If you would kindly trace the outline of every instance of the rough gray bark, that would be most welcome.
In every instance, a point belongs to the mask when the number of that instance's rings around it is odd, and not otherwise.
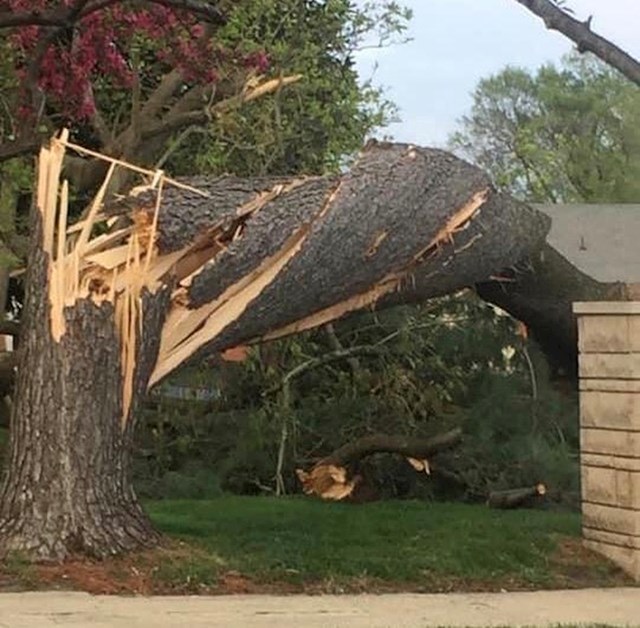
[[[624,300],[626,296],[626,285],[622,283],[602,283],[594,280],[577,269],[550,245],[545,244],[540,250],[530,255],[515,268],[504,272],[504,281],[479,282],[475,288],[481,298],[498,306],[526,324],[531,335],[538,343],[557,372],[574,379],[577,374],[577,324],[572,309],[573,303],[581,301]]]
[[[310,233],[299,252],[238,318],[213,339],[204,350],[220,350],[264,337],[315,313],[369,290],[394,272],[403,277],[399,285],[382,298],[381,304],[411,301],[413,282],[420,282],[420,300],[450,292],[489,278],[493,272],[516,263],[543,242],[549,227],[548,217],[494,190],[488,177],[479,169],[441,150],[415,148],[405,144],[369,144],[352,170],[344,176],[305,179],[270,202],[245,223],[242,236],[198,274],[188,288],[189,307],[198,307],[218,297],[224,289],[249,275],[302,225],[310,225]],[[159,219],[160,247],[167,251],[175,250],[219,221],[230,220],[239,204],[247,203],[257,191],[265,191],[287,181],[270,179],[252,181],[224,178],[210,182],[191,179],[187,181],[212,193],[211,200],[177,189],[167,191]],[[486,189],[487,200],[463,228],[429,248],[439,231],[470,198]],[[324,206],[325,214],[317,216]]]
[[[209,191],[208,199],[183,189],[167,189],[160,207],[157,244],[160,255],[174,250],[188,251],[167,274],[159,275],[163,285],[153,294],[143,291],[141,331],[137,335],[133,403],[145,391],[160,358],[166,374],[199,351],[219,350],[298,330],[298,325],[315,326],[396,293],[406,300],[409,288],[419,277],[422,299],[471,285],[516,262],[541,246],[549,226],[546,216],[495,191],[482,171],[440,150],[375,143],[368,146],[352,170],[339,177],[244,180],[230,177],[189,182]],[[0,491],[0,551],[19,550],[43,559],[62,558],[74,552],[104,556],[153,543],[157,537],[136,499],[130,482],[128,453],[135,424],[131,412],[122,430],[123,396],[121,344],[112,303],[98,296],[110,291],[105,275],[88,274],[90,296],[75,291],[73,305],[64,308],[65,330],[58,342],[52,337],[48,279],[48,255],[43,251],[39,210],[35,210],[7,475]],[[108,206],[136,225],[134,234],[147,237],[156,199],[142,194]],[[221,314],[209,308],[226,293],[243,285],[253,290],[225,297],[234,304]],[[353,486],[330,479],[337,497],[351,491]],[[162,348],[161,339],[175,344]],[[147,277],[140,266],[137,277]]]
[[[114,309],[110,303],[98,305],[84,298],[65,310],[66,332],[58,344],[51,336],[47,278],[48,258],[40,248],[41,231],[38,211],[34,211],[34,245],[30,255],[18,374],[6,475],[0,493],[0,553],[19,551],[37,559],[62,559],[76,552],[101,557],[149,545],[157,540],[157,535],[138,502],[131,485],[129,455],[134,423],[132,416],[123,421],[120,345],[114,322]],[[168,304],[167,291],[161,291],[156,295],[143,297],[143,336],[138,345],[140,360],[135,376],[135,399],[144,391],[157,354],[159,333]]]

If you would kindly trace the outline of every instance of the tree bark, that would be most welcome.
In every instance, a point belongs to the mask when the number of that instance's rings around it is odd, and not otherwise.
[[[143,297],[143,336],[137,341],[140,360],[134,378],[134,405],[124,416],[120,344],[116,330],[113,305],[106,302],[100,305],[83,298],[64,310],[66,332],[58,342],[52,337],[49,295],[49,257],[42,249],[41,221],[37,209],[34,213],[34,245],[30,255],[17,383],[8,457],[8,470],[0,492],[0,555],[15,550],[35,559],[63,559],[75,553],[102,557],[154,544],[158,536],[137,500],[131,482],[129,453],[134,427],[132,411],[139,394],[145,391],[158,346],[158,337],[168,302],[166,291]]]
[[[635,84],[640,86],[640,63],[629,54],[613,43],[591,30],[591,16],[584,22],[577,20],[550,0],[515,0],[542,19],[548,29],[558,31],[577,44],[580,53],[589,52],[594,54],[606,63],[620,72]]]
[[[367,306],[410,302],[415,294],[421,301],[469,286],[518,261],[543,244],[549,225],[547,216],[495,191],[485,173],[443,151],[398,144],[370,144],[350,172],[340,177],[319,177],[297,180],[244,180],[227,177],[215,180],[190,179],[186,182],[207,191],[209,199],[176,189],[166,190],[158,224],[160,250],[168,255],[217,224],[236,216],[237,209],[276,188],[281,190],[242,221],[241,234],[184,286],[184,300],[188,309],[205,311],[212,303],[225,300],[235,287],[259,276],[273,260],[281,259],[291,240],[299,238],[290,259],[235,317],[199,346],[198,351],[220,351],[243,343],[274,339],[320,325]],[[191,341],[187,337],[165,353],[178,355]],[[159,369],[157,380],[169,373]]]
[[[115,163],[82,224],[67,227],[68,186],[58,184],[69,135],[64,133],[42,150],[33,223],[7,474],[0,493],[0,551],[18,550],[39,559],[62,559],[76,552],[102,557],[154,543],[157,537],[136,499],[130,480],[129,450],[134,428],[133,411],[141,394],[186,361],[203,352],[222,351],[247,342],[259,342],[315,327],[399,293],[419,275],[423,298],[472,285],[539,248],[549,226],[546,216],[495,191],[485,173],[443,151],[393,144],[370,144],[350,172],[338,177],[243,180],[231,177],[175,182],[150,172],[154,182],[116,202],[105,202]],[[410,455],[412,447],[394,442],[394,449]]]
[[[540,251],[532,254],[515,267],[501,273],[504,279],[497,281],[479,282],[476,286],[477,293],[481,298],[498,306],[526,324],[532,338],[536,340],[547,357],[552,368],[558,373],[573,379],[577,378],[577,324],[572,308],[575,301],[627,300],[627,285],[623,283],[604,283],[596,281],[576,268],[549,244],[545,244]]]

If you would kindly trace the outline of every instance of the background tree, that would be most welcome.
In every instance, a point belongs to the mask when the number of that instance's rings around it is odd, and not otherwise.
[[[508,68],[496,75],[480,82],[474,94],[474,102],[470,113],[461,120],[461,130],[452,137],[451,146],[492,174],[496,183],[529,202],[634,202],[640,197],[640,93],[637,88],[618,73],[593,57],[580,57],[575,55],[565,59],[559,68],[549,64],[532,73],[516,68]]]

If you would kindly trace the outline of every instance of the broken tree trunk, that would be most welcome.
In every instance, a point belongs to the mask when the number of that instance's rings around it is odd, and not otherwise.
[[[242,344],[276,338],[322,324],[375,302],[411,283],[415,275],[430,283],[424,297],[471,285],[524,257],[542,244],[549,223],[543,215],[496,192],[483,172],[443,151],[388,144],[369,144],[351,171],[343,176],[246,180],[229,177],[175,181],[72,145],[65,133],[41,153],[18,370],[7,473],[0,494],[0,550],[19,550],[39,558],[63,558],[76,551],[102,556],[153,543],[157,538],[136,500],[130,481],[128,451],[134,427],[134,409],[140,396],[184,362],[204,352],[223,351]],[[70,149],[110,163],[107,179],[80,224],[67,225],[68,185],[60,180],[64,155]],[[146,182],[118,200],[104,198],[112,177],[119,167],[145,175]]]
[[[57,206],[57,169],[61,162],[54,152],[41,155],[38,206],[32,213],[32,248],[30,252],[18,373],[8,460],[8,473],[0,493],[0,551],[19,551],[39,559],[60,559],[75,551],[100,557],[152,544],[158,537],[135,497],[129,474],[129,453],[134,427],[131,413],[132,399],[145,390],[157,352],[159,335],[168,303],[168,290],[137,294],[138,321],[142,333],[132,338],[142,358],[134,367],[130,378],[123,377],[123,359],[114,303],[82,295],[78,276],[67,251],[65,231],[60,229],[54,242],[51,218],[51,202]],[[60,212],[64,216],[66,199],[62,193]],[[125,408],[125,386],[132,386]],[[53,249],[58,253],[52,264]]]
[[[348,468],[365,457],[378,453],[392,453],[404,456],[417,471],[429,472],[429,458],[438,453],[456,446],[462,441],[462,431],[458,428],[428,439],[419,439],[410,437],[379,434],[365,436],[343,446],[318,462],[309,472],[297,468],[296,473],[306,495],[316,495],[322,499],[340,501],[350,496],[360,480],[360,475],[351,476]]]
[[[525,324],[532,337],[538,342],[554,370],[573,379],[577,378],[577,324],[572,308],[574,302],[589,301],[609,301],[627,300],[633,298],[633,287],[623,283],[604,283],[596,281],[576,268],[549,244],[545,244],[541,249],[528,256],[516,267],[503,271],[501,280],[480,282],[476,286],[477,293],[481,298],[498,306]]]

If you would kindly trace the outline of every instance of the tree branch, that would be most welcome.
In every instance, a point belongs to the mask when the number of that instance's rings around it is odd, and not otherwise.
[[[315,494],[323,499],[334,500],[342,500],[348,498],[362,479],[359,475],[348,477],[347,467],[370,455],[377,453],[393,453],[403,455],[418,470],[429,472],[428,460],[431,456],[454,447],[461,442],[463,435],[461,429],[457,428],[428,439],[394,435],[375,434],[362,437],[341,447],[319,462],[308,472],[297,468],[296,473],[305,493],[309,495]]]
[[[197,110],[191,110],[170,114],[160,121],[145,126],[142,131],[142,140],[148,140],[160,134],[173,132],[187,126],[206,124],[214,114],[229,108],[247,103],[273,92],[282,87],[299,81],[302,77],[297,75],[268,80],[251,89],[217,102],[209,107],[204,107]]]
[[[22,12],[6,11],[0,12],[0,29],[28,26],[60,27],[64,28],[72,26],[76,21],[85,17],[90,14],[121,2],[121,0],[96,0],[77,13],[75,4],[70,7],[62,6],[56,9],[46,10],[35,10]],[[226,24],[226,17],[221,11],[209,2],[197,0],[147,0],[151,3],[188,12],[207,22],[218,24]]]
[[[14,142],[5,142],[0,145],[0,163],[18,157],[34,153],[40,148],[43,138],[35,138],[31,137],[26,139],[22,139]]]
[[[577,44],[579,52],[591,52],[608,64],[619,71],[636,85],[640,86],[640,62],[619,47],[603,37],[593,32],[590,27],[591,18],[584,22],[577,20],[557,6],[550,0],[515,0],[520,4],[542,19],[548,29],[558,31]]]
[[[376,453],[394,453],[407,457],[418,459],[428,458],[435,454],[458,445],[462,439],[462,430],[456,428],[452,430],[427,439],[403,436],[380,434],[375,434],[363,437],[344,445],[322,460],[315,466],[328,465],[344,466]]]

